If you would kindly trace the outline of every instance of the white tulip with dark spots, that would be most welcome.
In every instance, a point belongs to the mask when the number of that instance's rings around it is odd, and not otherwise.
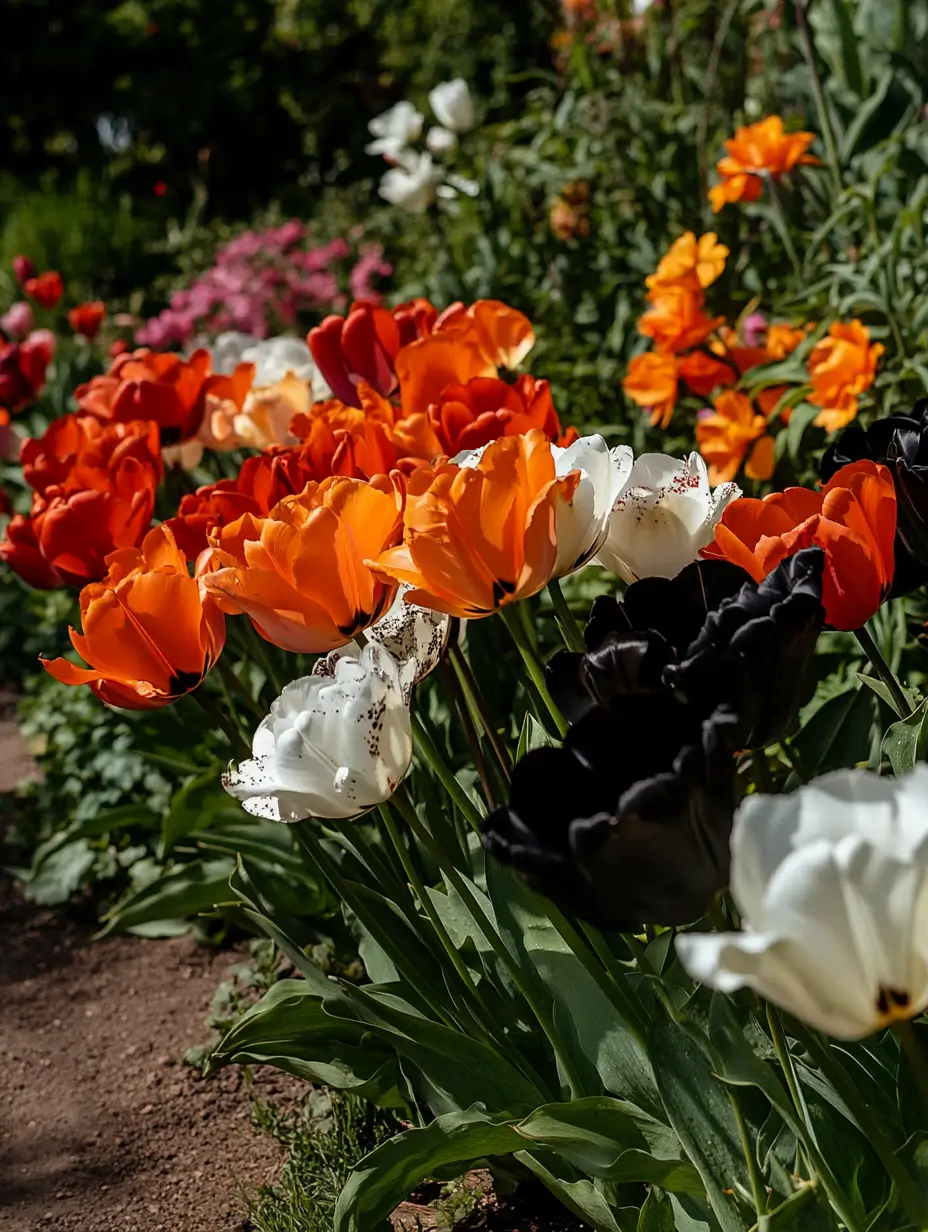
[[[254,735],[252,757],[223,775],[223,785],[252,815],[288,823],[308,818],[349,819],[390,799],[409,767],[412,749],[410,712],[397,660],[384,647],[373,641],[357,655],[344,654],[331,661],[331,674],[306,676],[287,685]]]
[[[748,987],[801,1020],[834,1037],[860,1039],[928,1008],[928,766],[921,765],[901,778],[881,777],[864,769],[837,770],[787,795],[750,795],[739,808],[732,835],[731,893],[742,915],[744,931],[735,933],[691,933],[676,937],[676,949],[690,976],[726,994]]]

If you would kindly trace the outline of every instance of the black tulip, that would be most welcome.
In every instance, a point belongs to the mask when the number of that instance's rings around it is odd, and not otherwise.
[[[595,706],[568,732],[563,747],[535,749],[515,766],[509,806],[495,810],[483,825],[484,846],[497,859],[518,871],[530,886],[559,905],[602,928],[623,931],[647,922],[667,925],[687,923],[703,915],[717,892],[727,885],[730,865],[729,842],[736,797],[732,741],[733,717],[722,709],[703,720],[674,692],[663,688],[613,697],[608,706]]]
[[[895,545],[895,572],[890,598],[905,594],[928,581],[928,398],[915,403],[911,414],[895,414],[876,420],[866,430],[856,423],[849,426],[825,452],[820,469],[822,480],[826,482],[842,467],[852,462],[868,459],[886,465],[892,472],[897,499],[897,529]]]

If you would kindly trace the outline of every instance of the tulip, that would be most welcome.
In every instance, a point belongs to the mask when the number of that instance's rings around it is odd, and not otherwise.
[[[835,1037],[857,1040],[917,1015],[928,1007],[928,932],[925,927],[928,898],[928,768],[922,765],[901,778],[882,778],[866,770],[838,769],[785,796],[751,795],[739,809],[732,836],[732,894],[742,916],[744,932],[692,934],[676,938],[677,951],[687,971],[697,980],[728,994],[746,986],[813,1027]]]
[[[644,577],[673,577],[698,557],[701,550],[711,543],[717,525],[727,507],[741,495],[740,489],[731,482],[711,490],[705,463],[697,453],[681,460],[660,454],[642,454],[629,471],[612,513],[607,539],[599,551],[598,562],[628,582]]]
[[[382,177],[378,191],[385,200],[411,213],[423,213],[436,198],[436,188],[442,178],[442,171],[433,165],[431,155],[407,152],[401,165],[390,168]]]
[[[373,155],[383,155],[390,159],[395,158],[405,150],[410,143],[416,141],[420,136],[424,117],[412,104],[405,100],[399,102],[387,111],[371,120],[368,125],[369,131],[377,139],[364,148],[366,152]]]
[[[847,324],[836,322],[830,326],[828,334],[813,348],[808,361],[812,392],[809,397],[810,403],[822,408],[814,423],[830,432],[843,428],[856,417],[858,409],[858,395],[871,387],[875,379],[877,362],[885,350],[882,344],[870,344],[869,330],[857,319]]]
[[[0,543],[0,559],[6,564],[30,587],[44,590],[61,588],[67,581],[45,558],[40,549],[32,519],[21,514],[14,514],[7,524],[4,538]]]
[[[26,301],[20,301],[12,304],[8,310],[0,317],[0,330],[14,340],[22,338],[32,330],[34,322],[32,307]]]
[[[28,297],[32,299],[43,308],[52,309],[57,305],[63,295],[63,282],[60,274],[56,271],[49,271],[26,279],[23,284],[24,291]]]
[[[32,261],[28,258],[22,255],[18,255],[13,257],[11,264],[16,278],[19,284],[23,285],[26,281],[35,277],[37,271]]]
[[[801,164],[818,164],[820,160],[806,152],[815,138],[814,133],[803,131],[786,134],[780,116],[771,116],[755,124],[737,129],[734,138],[724,142],[727,154],[717,165],[717,171],[722,178],[719,184],[710,189],[709,196],[714,212],[718,213],[727,203],[758,200],[762,193],[762,176],[767,175],[776,181]]]
[[[475,125],[474,105],[466,81],[460,77],[451,81],[440,83],[429,92],[429,103],[438,122],[452,132],[458,134],[470,131]]]
[[[123,422],[136,419],[153,419],[160,427],[162,444],[174,444],[190,440],[196,433],[202,418],[210,370],[210,356],[207,350],[196,350],[186,361],[175,354],[154,352],[142,348],[117,355],[106,375],[96,377],[76,389],[75,397],[81,410],[105,421]]]
[[[557,554],[553,576],[559,579],[589,563],[602,548],[610,531],[613,509],[633,467],[633,455],[630,448],[621,446],[611,452],[605,440],[597,433],[579,438],[566,448],[551,445],[557,477],[562,478],[577,472],[580,476],[570,501],[557,503],[555,519]]]
[[[36,337],[41,331],[34,331],[23,341],[18,343],[0,344],[0,407],[15,412],[22,409],[35,399],[44,387],[47,368],[52,356],[44,337]]]
[[[496,377],[475,376],[464,384],[448,384],[442,391],[437,402],[428,407],[428,419],[437,439],[440,451],[452,457],[462,451],[476,449],[501,436],[521,435],[533,428],[541,429],[552,443],[564,443],[562,427],[553,403],[548,382],[522,373],[512,385]],[[421,395],[411,392],[407,382],[407,392],[411,401],[421,405]]]
[[[318,654],[339,647],[376,621],[388,609],[396,593],[396,583],[375,576],[366,562],[398,540],[402,523],[400,494],[383,474],[368,482],[339,476],[308,485],[298,496],[286,497],[263,519],[247,514],[209,536],[213,552],[212,571],[204,573],[203,583],[228,612],[247,614],[261,636],[289,651]]]
[[[542,432],[534,429],[523,436],[503,437],[489,444],[473,465],[464,466],[449,462],[432,471],[419,469],[408,478],[404,522],[404,543],[387,549],[372,563],[377,575],[391,584],[407,583],[411,588],[406,601],[462,618],[488,616],[500,607],[536,593],[553,577],[557,562],[556,526],[559,508],[571,500],[581,477],[577,471],[559,479],[549,443]]]
[[[106,305],[101,301],[94,301],[80,304],[68,311],[68,320],[74,332],[92,340],[98,333],[106,312]]]
[[[833,628],[850,631],[859,628],[872,616],[888,594],[894,575],[893,545],[896,527],[896,499],[891,474],[885,466],[862,460],[839,469],[819,492],[793,486],[760,500],[743,498],[728,505],[716,529],[714,541],[702,551],[705,557],[727,559],[741,566],[758,582],[787,556],[805,547],[817,545],[824,549],[826,559],[822,598],[827,620]]]
[[[531,323],[524,314],[500,301],[481,299],[466,307],[461,303],[454,304],[445,309],[436,320],[432,332],[461,340],[475,342],[486,364],[496,368],[516,369],[534,345],[535,337]]]
[[[391,654],[398,666],[399,677],[407,704],[411,697],[413,688],[437,668],[443,657],[451,634],[452,621],[448,615],[405,602],[406,587],[401,587],[392,606],[365,634],[368,641],[377,643]],[[350,643],[317,660],[312,673],[330,676],[334,673],[333,664],[339,656],[346,654],[358,655],[357,643]]]
[[[437,157],[442,157],[451,153],[457,148],[458,138],[451,130],[438,126],[432,126],[426,136],[426,145],[429,151]]]
[[[892,476],[897,500],[897,525],[894,551],[895,569],[892,595],[903,595],[923,584],[928,577],[928,400],[922,399],[915,403],[911,414],[896,414],[875,420],[866,431],[856,424],[849,426],[825,452],[820,467],[821,479],[828,483],[844,465],[866,459],[886,465]]]
[[[331,665],[331,676],[306,676],[287,685],[254,735],[253,756],[223,777],[223,785],[253,815],[287,823],[311,817],[348,819],[389,800],[407,771],[412,755],[411,719],[395,659],[382,645],[370,644],[358,656],[340,655]]]
[[[307,342],[316,365],[336,398],[348,405],[361,406],[356,387],[362,380],[383,396],[390,396],[396,388],[397,379],[394,362],[401,347],[430,333],[438,313],[427,301],[420,300],[388,310],[366,302],[354,302],[345,318],[331,314],[309,333]]]
[[[164,706],[197,687],[218,658],[225,641],[223,614],[188,572],[186,559],[177,547],[169,529],[162,525],[150,531],[140,546],[111,553],[105,579],[85,586],[80,595],[82,634],[70,629],[71,644],[91,667],[84,669],[65,659],[41,660],[43,667],[58,680],[69,685],[89,684],[93,693],[108,704],[129,709],[146,709]]]

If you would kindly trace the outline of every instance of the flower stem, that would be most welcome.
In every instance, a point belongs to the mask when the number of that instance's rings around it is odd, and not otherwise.
[[[815,53],[806,17],[807,0],[795,0],[797,27],[805,59],[808,67],[821,129],[826,149],[826,157],[833,180],[836,196],[840,197],[843,190],[840,165],[837,146],[815,58]]]
[[[922,1043],[919,1039],[911,1022],[907,1020],[895,1024],[894,1028],[903,1050],[908,1059],[914,1075],[919,1094],[925,1106],[928,1107],[928,1057]]]
[[[483,790],[484,795],[490,808],[495,809],[498,804],[493,787],[489,777],[487,766],[480,740],[463,688],[453,666],[446,661],[441,664],[442,677],[459,716]]]
[[[548,1039],[571,1088],[574,1098],[584,1092],[585,1084],[575,1065],[571,1054],[555,1024],[552,1010],[535,993],[530,980],[526,978],[501,937],[489,920],[467,883],[420,821],[412,806],[404,801],[401,807],[404,819],[422,843],[429,849],[448,881],[465,904],[473,920],[494,951],[511,980],[523,997]]]
[[[224,656],[220,656],[217,667],[222,680],[231,691],[241,698],[252,715],[262,722],[265,717],[265,712],[263,708],[253,696],[242,680],[236,674],[231,664],[226,660]]]
[[[775,178],[772,174],[766,174],[764,178],[768,188],[772,205],[781,223],[781,236],[794,272],[798,279],[802,279],[802,268],[790,232],[789,222]]]
[[[864,652],[880,679],[887,688],[893,700],[895,707],[900,718],[905,718],[911,713],[912,708],[902,688],[882,654],[877,644],[865,625],[855,630],[855,635]]]
[[[490,715],[488,707],[471,668],[460,646],[455,642],[450,645],[449,656],[461,682],[465,694],[476,710],[485,733],[492,746],[500,766],[501,771],[508,784],[511,768],[511,757]]]
[[[795,1024],[794,1033],[814,1058],[824,1076],[847,1106],[863,1135],[870,1143],[896,1188],[904,1206],[919,1229],[928,1228],[928,1204],[922,1195],[916,1182],[895,1152],[895,1146],[874,1116],[852,1079],[848,1076],[829,1043],[800,1024]]]
[[[251,749],[245,739],[229,718],[209,695],[205,693],[201,687],[189,694],[189,695],[203,711],[210,721],[224,733],[232,746],[236,758],[247,759],[251,757]]]
[[[552,578],[547,587],[561,632],[568,650],[579,653],[583,653],[585,645],[581,630],[567,602],[558,579]]]
[[[481,823],[481,817],[477,809],[459,782],[440,751],[427,724],[420,713],[415,712],[412,720],[414,733],[419,750],[423,757],[470,825],[479,832]]]
[[[551,696],[546,683],[543,667],[530,644],[524,630],[518,613],[511,607],[500,607],[500,613],[522,658],[531,680],[559,734],[563,738],[568,730],[566,721]]]
[[[753,1202],[760,1226],[767,1209],[767,1196],[762,1177],[741,1106],[740,1095],[736,1089],[729,1086],[726,1089],[734,1116],[749,1178]]]

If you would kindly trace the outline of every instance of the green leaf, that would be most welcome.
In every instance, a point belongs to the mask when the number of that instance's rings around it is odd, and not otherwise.
[[[842,163],[847,163],[853,155],[860,140],[869,123],[880,109],[895,79],[895,73],[892,67],[887,67],[881,75],[869,97],[857,110],[844,135],[841,143],[840,158]]]
[[[184,837],[194,830],[203,830],[210,826],[218,814],[225,809],[233,820],[241,821],[241,808],[222,788],[220,778],[220,764],[216,763],[183,785],[172,797],[171,804],[162,824],[162,851],[168,853],[180,838]]]
[[[229,879],[234,867],[230,859],[191,863],[168,871],[108,913],[101,936],[153,921],[184,919],[211,909],[217,904],[230,901]]]
[[[521,760],[529,751],[538,748],[555,746],[556,742],[536,719],[533,715],[527,712],[523,721],[518,743],[516,755],[516,761]]]
[[[786,438],[789,455],[794,459],[798,458],[803,435],[807,429],[820,412],[820,408],[805,402],[793,407],[786,430]]]
[[[641,1209],[636,1232],[675,1232],[675,1221],[673,1208],[669,1197],[656,1187],[652,1187]]]
[[[860,99],[865,98],[864,79],[858,48],[860,41],[854,30],[850,11],[845,0],[831,0],[831,8],[840,43],[841,56],[836,65],[841,81]]]
[[[803,1232],[810,1228],[808,1207],[816,1201],[817,1188],[810,1184],[805,1184],[766,1216],[764,1226],[767,1232],[787,1232],[792,1228]]]
[[[754,1222],[733,1192],[739,1188],[748,1190],[748,1180],[737,1128],[727,1093],[714,1076],[704,1052],[682,1027],[662,1015],[653,1021],[650,1033],[650,1054],[657,1082],[668,1118],[703,1181],[709,1202],[723,1232],[748,1232]]]
[[[920,761],[925,759],[928,730],[925,725],[928,714],[928,698],[910,716],[892,724],[886,731],[882,742],[881,751],[888,758],[895,774],[900,775],[913,768]]]
[[[811,778],[831,770],[867,761],[870,749],[870,737],[874,716],[874,701],[871,693],[856,686],[851,686],[821,705],[809,719],[802,724],[792,743],[793,749],[798,749],[806,776]]]

